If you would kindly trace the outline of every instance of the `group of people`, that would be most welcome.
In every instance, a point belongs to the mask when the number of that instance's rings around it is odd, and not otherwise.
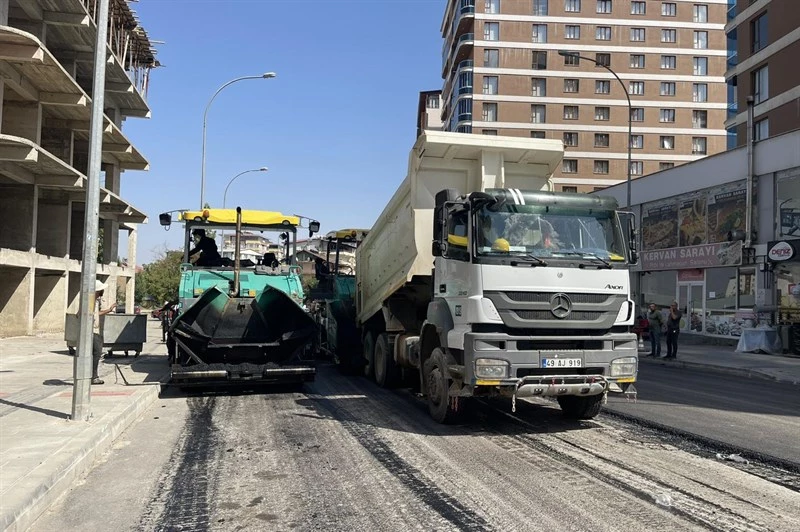
[[[647,356],[671,359],[677,358],[678,339],[680,328],[680,323],[683,313],[679,310],[677,302],[673,301],[666,316],[661,311],[655,303],[650,303],[647,315],[649,336],[651,344],[651,353]],[[666,338],[667,352],[665,356],[661,357],[661,340],[662,332]]]

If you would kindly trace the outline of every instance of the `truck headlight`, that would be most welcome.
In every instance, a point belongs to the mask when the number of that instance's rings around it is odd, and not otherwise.
[[[475,375],[477,378],[488,379],[499,379],[506,378],[508,374],[509,366],[508,362],[496,359],[480,358],[475,360]]]
[[[616,359],[611,362],[610,373],[611,377],[631,376],[636,374],[637,366],[637,357],[624,357]]]

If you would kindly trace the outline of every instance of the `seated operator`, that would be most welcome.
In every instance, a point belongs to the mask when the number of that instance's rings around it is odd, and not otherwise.
[[[330,276],[330,270],[323,259],[318,256],[315,260],[315,278],[318,280],[322,280],[326,279],[329,274]]]
[[[216,242],[211,238],[207,236],[205,230],[197,228],[192,231],[193,238],[195,242],[195,247],[189,251],[189,258],[199,254],[199,257],[193,262],[197,266],[205,266],[205,267],[218,265],[221,261],[221,257],[218,251]]]

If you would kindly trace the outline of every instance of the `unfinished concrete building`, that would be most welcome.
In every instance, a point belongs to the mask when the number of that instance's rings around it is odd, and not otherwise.
[[[0,222],[0,337],[63,331],[66,312],[77,312],[84,238],[84,211],[87,177],[94,52],[96,33],[96,0],[0,0],[0,212],[4,213]],[[150,73],[158,64],[152,44],[126,0],[111,0],[108,34],[103,131],[100,218],[101,233],[98,278],[108,283],[107,299],[125,300],[127,312],[133,311],[136,252],[136,225],[146,221],[146,215],[120,197],[120,181],[125,170],[147,170],[148,162],[120,129],[126,117],[149,117],[150,111],[146,99]],[[120,235],[127,241],[127,249],[120,250]]]

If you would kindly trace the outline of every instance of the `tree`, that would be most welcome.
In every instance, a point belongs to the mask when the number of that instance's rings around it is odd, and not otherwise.
[[[159,307],[165,301],[177,299],[180,279],[180,265],[183,261],[183,250],[164,250],[158,259],[151,263],[143,266],[141,271],[136,274],[135,299],[138,304],[147,296],[153,297]]]

